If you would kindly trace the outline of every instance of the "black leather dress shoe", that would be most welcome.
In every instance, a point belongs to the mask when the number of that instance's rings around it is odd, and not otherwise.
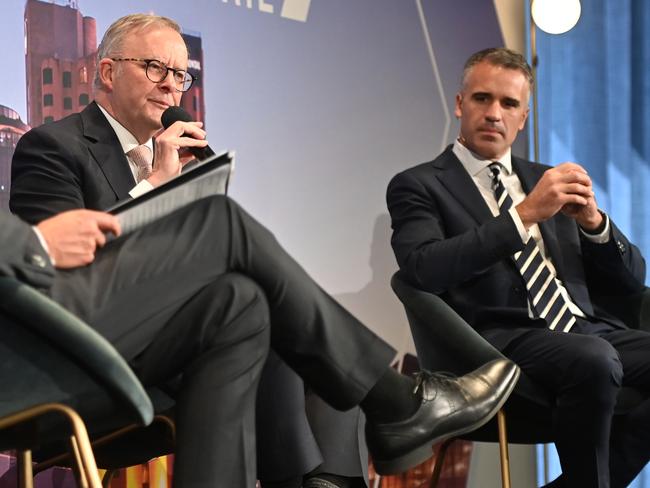
[[[490,420],[503,405],[516,385],[519,375],[519,368],[509,360],[499,359],[490,362],[468,374],[457,378],[435,373],[423,372],[418,374],[416,387],[414,393],[421,397],[421,406],[410,418],[398,422],[378,424],[366,423],[366,440],[376,471],[380,474],[393,474],[405,471],[423,462],[432,455],[432,444],[475,430]]]

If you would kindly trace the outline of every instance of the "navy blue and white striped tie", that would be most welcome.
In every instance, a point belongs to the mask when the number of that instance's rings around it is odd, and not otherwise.
[[[544,319],[550,329],[564,332],[568,332],[576,321],[568,306],[551,271],[545,262],[532,235],[527,241],[524,250],[514,253],[513,258],[524,280],[529,296],[529,301],[535,317]],[[492,173],[492,183],[496,198],[501,212],[507,212],[511,207],[513,203],[501,180],[501,172],[500,163],[495,162],[489,165]]]

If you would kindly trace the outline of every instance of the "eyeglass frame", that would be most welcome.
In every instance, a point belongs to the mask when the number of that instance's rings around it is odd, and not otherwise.
[[[164,81],[167,77],[170,71],[173,73],[172,78],[174,81],[176,91],[183,93],[189,91],[190,89],[198,78],[190,73],[186,70],[174,68],[168,66],[162,62],[156,59],[128,58],[114,58],[110,58],[114,62],[123,61],[141,62],[145,63],[145,74],[148,80],[156,84]],[[166,70],[164,75],[160,80],[156,81],[151,78],[148,71],[151,63],[156,63]],[[189,76],[189,86],[185,89],[179,89],[175,77],[173,76],[179,73],[185,73],[184,79],[181,83],[182,87],[187,81],[187,76]]]

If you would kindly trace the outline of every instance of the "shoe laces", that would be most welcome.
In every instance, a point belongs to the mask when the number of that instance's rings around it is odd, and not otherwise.
[[[440,386],[445,386],[451,384],[456,378],[456,376],[448,372],[432,372],[423,370],[415,374],[415,385],[413,393],[416,394],[421,391],[422,400],[430,401],[434,399]],[[434,379],[434,382],[429,380]]]

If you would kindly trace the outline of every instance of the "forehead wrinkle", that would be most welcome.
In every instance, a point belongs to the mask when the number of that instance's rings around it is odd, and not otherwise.
[[[150,28],[129,33],[125,38],[121,47],[123,52],[128,50],[140,54],[136,56],[145,59],[154,59],[164,64],[169,67],[185,70],[187,69],[168,64],[170,58],[179,58],[187,64],[189,57],[189,52],[185,43],[181,35],[177,32],[171,29],[162,29]],[[166,39],[162,42],[145,42],[145,36],[162,32],[166,32],[171,33],[176,36],[176,40]],[[164,55],[161,55],[161,49],[166,51]]]

